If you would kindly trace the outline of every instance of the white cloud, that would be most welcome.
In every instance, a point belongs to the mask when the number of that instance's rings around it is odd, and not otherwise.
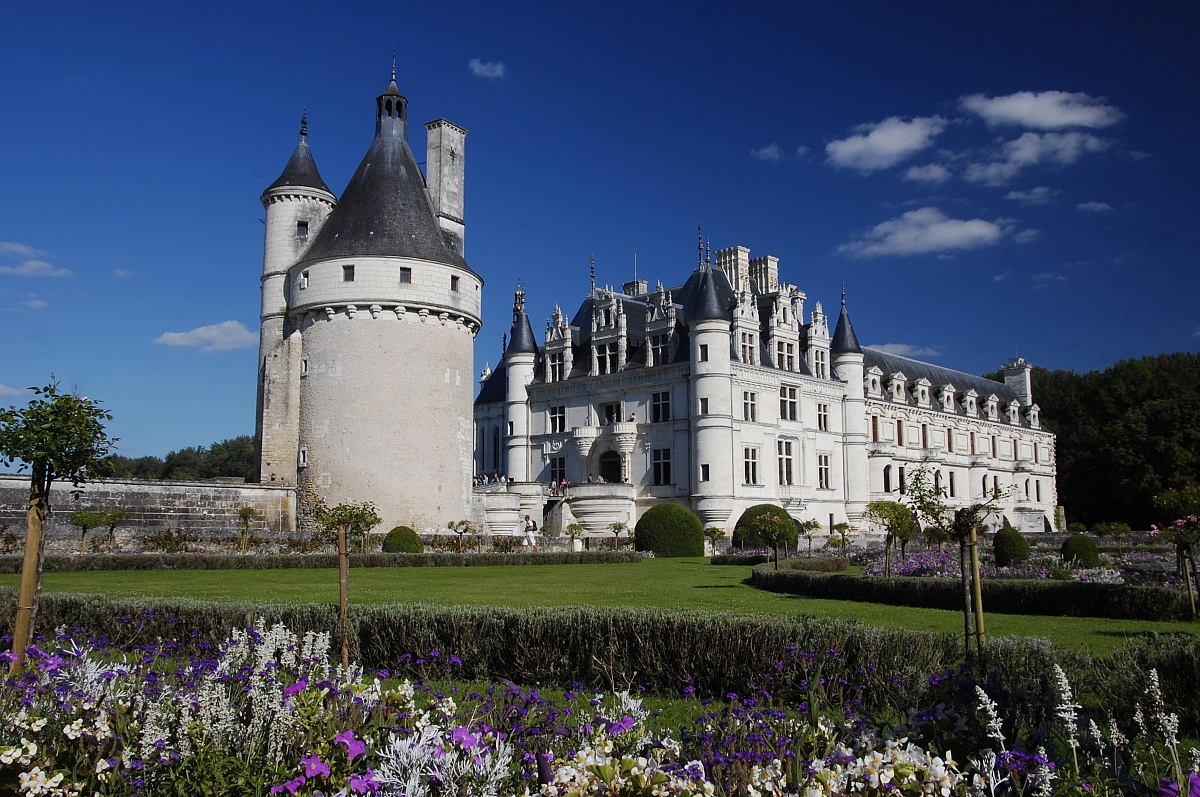
[[[891,354],[908,357],[933,357],[940,356],[941,352],[938,348],[932,347],[925,347],[912,344],[898,343],[886,343],[888,344],[873,345],[869,348],[877,349]]]
[[[896,218],[880,223],[851,242],[838,247],[838,252],[855,257],[941,253],[972,249],[997,243],[1005,234],[1005,228],[1000,224],[982,219],[959,220],[950,218],[933,206],[907,212]]]
[[[1028,229],[1015,233],[1013,237],[1014,242],[1022,244],[1030,243],[1040,237],[1040,232],[1035,229]]]
[[[1010,270],[1007,270],[1003,272],[992,276],[993,282],[1000,282],[1005,280],[1014,273]]]
[[[1191,337],[1200,337],[1200,327],[1196,327],[1198,328],[1192,333]]]
[[[992,98],[980,93],[961,98],[961,104],[964,109],[983,118],[988,125],[1017,125],[1037,129],[1050,130],[1072,127],[1103,128],[1118,122],[1123,116],[1119,109],[1106,103],[1103,99],[1080,93],[1058,91],[1032,92],[1026,91]]]
[[[969,181],[991,186],[1001,185],[1016,176],[1021,169],[1043,163],[1062,164],[1072,164],[1085,153],[1101,152],[1111,146],[1109,141],[1087,133],[1076,132],[1043,134],[1027,132],[1016,139],[1006,142],[992,161],[969,164],[964,175]]]
[[[782,157],[780,149],[777,144],[773,143],[769,145],[756,150],[752,150],[751,154],[755,159],[772,163],[778,163]]]
[[[949,170],[940,164],[934,163],[922,166],[914,166],[909,168],[906,173],[904,179],[909,181],[929,183],[930,184],[940,184],[945,182],[951,178],[951,174]]]
[[[1084,212],[1099,213],[1109,212],[1113,210],[1112,206],[1107,203],[1098,201],[1090,201],[1075,205],[1077,209]]]
[[[803,145],[799,145],[796,150],[796,157],[802,158],[806,156],[810,151],[810,147]]]
[[[28,391],[8,387],[4,385],[0,384],[0,396],[17,396],[22,395]]]
[[[1063,275],[1057,272],[1043,272],[1032,275],[1031,279],[1035,282],[1035,287],[1045,287],[1054,284],[1066,282],[1067,278]]]
[[[169,346],[198,348],[201,352],[218,352],[250,347],[258,343],[258,337],[246,328],[241,322],[229,320],[218,324],[199,327],[187,332],[165,332],[153,342]]]
[[[506,68],[503,62],[498,61],[492,62],[485,62],[478,58],[472,58],[469,63],[469,68],[474,75],[490,79],[495,79],[504,77],[506,73]]]
[[[31,259],[22,262],[15,266],[0,266],[0,274],[4,274],[27,277],[65,277],[71,275],[71,270],[64,268],[59,268],[43,260]]]
[[[21,257],[33,258],[44,257],[46,253],[28,245],[15,242],[0,241],[0,254],[15,255]]]
[[[1027,191],[1010,191],[1005,198],[1016,201],[1026,205],[1037,205],[1044,204],[1052,200],[1059,193],[1044,186],[1040,186]]]
[[[133,274],[133,272],[117,268],[113,268],[111,275],[113,279],[125,279],[130,278]]]
[[[29,309],[38,310],[48,307],[48,303],[46,301],[38,299],[30,299],[23,302],[24,306]]]
[[[940,117],[918,117],[907,121],[899,117],[890,117],[878,123],[860,125],[854,129],[855,134],[847,138],[830,142],[825,148],[829,162],[836,166],[851,168],[867,173],[891,167],[931,145],[934,139],[946,127],[947,121]]]

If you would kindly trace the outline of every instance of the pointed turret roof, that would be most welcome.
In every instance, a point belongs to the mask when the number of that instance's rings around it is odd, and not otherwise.
[[[437,219],[421,172],[407,140],[407,101],[397,88],[393,71],[392,80],[377,100],[376,135],[370,147],[339,201],[301,261],[308,262],[338,257],[375,256],[406,257],[457,266],[469,270],[465,260],[448,245]]]
[[[509,344],[505,354],[534,353],[538,351],[537,343],[527,314],[524,307],[524,290],[520,286],[516,292],[514,307],[514,315]]]
[[[843,290],[842,303],[840,314],[831,343],[831,351],[833,355],[848,353],[862,353],[862,349],[851,324],[846,305],[844,288]]]
[[[730,320],[730,310],[736,298],[723,271],[713,269],[710,264],[705,263],[698,268],[681,289],[685,320],[688,324],[704,320]]]
[[[283,187],[308,187],[321,190],[331,194],[333,193],[324,182],[320,175],[307,142],[307,118],[305,113],[301,119],[300,139],[292,155],[279,178],[265,190],[269,191]]]

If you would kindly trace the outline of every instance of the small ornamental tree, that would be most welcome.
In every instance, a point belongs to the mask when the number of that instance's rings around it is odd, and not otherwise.
[[[702,521],[688,508],[677,504],[663,503],[648,509],[637,522],[634,533],[636,551],[651,551],[657,555],[670,557],[677,556],[704,556],[704,531]]]
[[[864,520],[882,527],[885,532],[885,560],[884,576],[891,577],[891,549],[898,541],[901,549],[901,558],[905,558],[905,548],[908,542],[916,536],[919,526],[911,509],[903,504],[894,501],[878,500],[869,503],[864,514]]]
[[[85,510],[78,510],[73,512],[70,518],[70,524],[80,529],[80,537],[79,552],[81,555],[86,553],[86,538],[87,534],[90,529],[100,527],[104,525],[105,518],[104,513]]]
[[[245,554],[248,550],[254,523],[262,518],[260,514],[255,508],[248,506],[238,508],[237,515],[237,520],[240,531],[239,542],[239,553]]]
[[[471,520],[463,519],[461,520],[448,522],[446,527],[457,535],[457,546],[460,553],[465,552],[465,539],[466,535],[476,533]]]
[[[1193,619],[1197,616],[1197,576],[1195,550],[1200,541],[1200,486],[1190,485],[1181,489],[1171,489],[1155,497],[1154,502],[1156,511],[1168,521],[1160,527],[1151,527],[1154,534],[1175,546],[1177,559],[1177,572],[1183,576],[1189,595]]]
[[[779,511],[771,512],[760,512],[750,518],[744,527],[747,536],[761,540],[773,550],[775,570],[779,570],[779,547],[788,547],[789,541],[794,548],[798,540],[798,523],[780,507],[771,507]],[[749,511],[749,508],[739,521],[739,525]]]
[[[339,618],[341,641],[341,655],[343,667],[349,667],[348,622],[348,600],[349,538],[355,535],[364,535],[382,521],[373,503],[365,502],[358,504],[340,504],[331,508],[319,497],[313,507],[312,516],[327,535],[335,533],[337,541],[339,568]]]
[[[771,542],[763,537],[755,529],[754,520],[764,514],[769,514],[792,523],[791,529],[780,542],[780,546],[796,548],[798,541],[799,530],[794,519],[781,507],[773,504],[758,504],[750,507],[743,511],[736,524],[733,534],[733,544],[740,548],[758,548],[771,547]]]
[[[109,550],[112,550],[115,544],[115,528],[121,523],[129,519],[129,513],[125,510],[117,508],[112,508],[102,511],[103,522],[102,525],[108,527],[108,532],[106,544]]]
[[[709,540],[709,544],[715,553],[717,543],[726,537],[726,533],[723,528],[716,526],[709,526],[704,528],[703,532],[705,537]]]
[[[0,463],[7,466],[19,461],[21,470],[30,469],[31,479],[26,528],[25,551],[12,636],[12,674],[18,674],[24,665],[25,651],[31,639],[40,591],[44,542],[43,528],[50,509],[50,492],[54,481],[69,480],[77,488],[103,469],[102,461],[116,442],[105,433],[105,423],[113,418],[94,401],[72,394],[59,393],[57,382],[52,381],[48,386],[32,389],[36,397],[23,409],[9,408],[0,411]]]

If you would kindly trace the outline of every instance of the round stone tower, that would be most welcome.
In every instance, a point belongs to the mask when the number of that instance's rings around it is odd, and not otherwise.
[[[430,192],[407,141],[408,101],[397,88],[394,71],[389,86],[377,99],[375,139],[341,197],[318,230],[309,225],[313,240],[286,271],[286,324],[299,339],[296,368],[298,405],[295,466],[302,504],[319,496],[331,504],[372,501],[382,517],[382,530],[401,524],[423,529],[469,517],[472,451],[473,340],[480,327],[482,281],[462,257],[462,144],[466,131],[455,127],[437,140],[451,166],[436,178],[457,185],[457,192]],[[459,205],[444,214],[435,196],[451,195]],[[444,226],[438,216],[453,216]]]
[[[845,427],[844,432],[846,465],[846,512],[851,523],[857,523],[861,518],[870,499],[868,477],[867,429],[864,374],[864,355],[850,321],[843,288],[841,309],[831,346],[833,374],[846,385],[844,408]]]

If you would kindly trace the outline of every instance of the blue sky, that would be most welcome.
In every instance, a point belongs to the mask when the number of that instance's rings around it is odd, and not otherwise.
[[[466,128],[466,259],[485,281],[485,325],[477,341],[476,370],[498,358],[517,280],[523,280],[535,329],[559,302],[572,313],[589,285],[588,258],[594,255],[598,282],[618,285],[634,276],[678,285],[695,265],[698,224],[716,248],[738,245],[779,256],[781,276],[833,311],[843,282],[859,340],[971,372],[990,371],[1015,354],[1050,368],[1090,371],[1130,357],[1200,348],[1199,212],[1200,5],[1180,2],[636,3],[381,4],[237,3],[9,4],[0,27],[0,299],[0,402],[21,404],[54,373],[62,386],[104,401],[125,455],[157,454],[253,432],[263,189],[278,176],[296,143],[301,110],[307,107],[311,147],[325,181],[339,194],[371,142],[375,97],[386,85],[394,47],[400,88],[409,99],[414,152],[424,153],[423,121],[444,117]]]

